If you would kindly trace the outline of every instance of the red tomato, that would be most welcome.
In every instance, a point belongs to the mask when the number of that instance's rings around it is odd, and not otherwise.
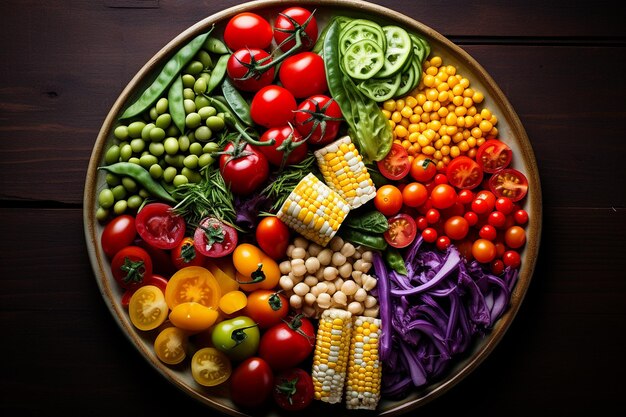
[[[275,377],[273,395],[275,401],[278,406],[289,411],[296,411],[304,409],[312,402],[314,395],[314,387],[312,379],[309,373],[299,368],[293,368],[282,372]]]
[[[522,227],[518,226],[512,226],[506,230],[504,237],[506,245],[511,248],[516,249],[520,248],[525,244],[526,240],[526,235],[525,231]]]
[[[491,241],[484,239],[480,238],[473,242],[471,251],[474,258],[479,262],[484,263],[488,263],[492,261],[496,256],[496,250],[495,246]]]
[[[405,177],[409,172],[411,168],[411,164],[407,150],[401,145],[397,143],[393,143],[392,147],[386,156],[382,160],[377,162],[378,169],[382,175],[391,180],[399,180]]]
[[[274,380],[272,370],[266,361],[258,357],[252,357],[245,360],[234,369],[230,378],[230,388],[231,398],[235,404],[244,407],[256,407],[265,403],[271,396],[274,384]]]
[[[131,298],[138,288],[147,285],[152,285],[158,287],[164,294],[168,281],[167,279],[159,275],[154,274],[149,277],[144,279],[142,284],[136,287],[130,288],[126,290],[122,296],[121,303],[123,307],[128,307]]]
[[[450,246],[451,242],[449,237],[447,236],[442,236],[438,238],[436,242],[436,246],[440,251],[444,251]]]
[[[479,235],[481,238],[493,241],[496,239],[497,235],[497,231],[495,227],[489,224],[485,224],[479,231]]]
[[[428,197],[428,192],[425,186],[417,182],[413,182],[406,185],[402,190],[402,194],[403,202],[406,206],[411,207],[418,207],[422,205],[427,201]]]
[[[521,209],[517,210],[514,214],[514,219],[516,223],[522,225],[527,223],[529,218],[528,214],[525,210]]]
[[[227,24],[223,35],[225,44],[232,50],[236,50],[244,48],[254,48],[265,49],[270,46],[273,36],[272,28],[268,21],[262,17],[256,14],[248,12],[238,14],[231,18]]]
[[[486,190],[482,190],[476,194],[475,200],[472,203],[471,207],[474,212],[478,214],[485,214],[490,212],[494,209],[495,205],[496,199],[495,195],[491,192]]]
[[[273,127],[264,132],[260,139],[261,142],[269,142],[274,139],[274,145],[261,146],[257,147],[265,156],[271,165],[282,166],[285,152],[289,152],[284,165],[293,165],[301,162],[306,158],[308,150],[307,142],[303,138],[298,131],[293,129],[290,125],[285,125],[277,127]]]
[[[444,224],[444,232],[450,239],[455,240],[460,240],[466,237],[468,233],[469,229],[469,223],[464,217],[460,216],[453,216],[446,220]]]
[[[422,231],[428,227],[428,223],[425,217],[426,216],[418,216],[416,220],[416,224],[418,228],[418,230]]]
[[[507,219],[505,215],[501,212],[497,211],[494,211],[489,214],[488,219],[488,223],[494,227],[497,228],[501,228],[505,226]]]
[[[290,241],[290,231],[287,225],[278,218],[274,216],[263,217],[258,224],[256,230],[256,239],[259,246],[268,256],[277,261],[283,259],[286,255],[286,251]]]
[[[241,154],[237,156],[228,154],[224,154],[220,156],[220,171],[225,182],[230,188],[233,193],[241,195],[247,195],[253,192],[266,181],[269,175],[269,164],[264,154],[257,149],[246,143]],[[224,152],[235,152],[235,145],[231,142],[225,146]]]
[[[475,212],[471,211],[467,211],[463,216],[466,220],[468,222],[469,226],[473,226],[477,224],[478,220],[478,216]]]
[[[139,288],[152,274],[152,261],[148,253],[138,246],[127,246],[116,253],[111,262],[111,268],[113,276],[122,289]]]
[[[130,215],[121,215],[114,218],[104,227],[101,239],[102,248],[107,256],[112,257],[121,249],[131,244],[135,238],[136,234],[135,218]]]
[[[513,250],[509,250],[511,251],[506,251],[503,255],[503,256],[502,260],[505,266],[513,268],[518,268],[521,264],[521,258],[518,252]]]
[[[322,94],[328,90],[324,62],[320,55],[310,52],[301,52],[284,60],[280,67],[279,74],[279,79],[284,87],[293,93],[296,98],[303,98],[318,94]]]
[[[342,115],[340,107],[335,100],[325,95],[314,95],[303,101],[299,106],[295,114],[296,128],[312,145],[321,145],[329,143],[336,138],[339,130]]]
[[[455,189],[451,186],[447,184],[437,184],[433,189],[430,196],[430,200],[432,201],[433,207],[440,209],[445,209],[451,207],[456,203],[457,199],[457,195]]]
[[[287,298],[282,294],[272,290],[258,289],[247,295],[247,305],[243,314],[252,319],[262,329],[266,329],[278,324],[286,317],[289,311],[289,304]]]
[[[478,186],[482,182],[483,176],[483,171],[476,161],[466,156],[460,156],[455,158],[448,164],[446,174],[450,184],[459,189],[472,189]]]
[[[501,275],[504,270],[504,265],[503,261],[499,259],[495,259],[491,264],[491,269],[493,274],[496,275]]]
[[[316,334],[314,327],[308,319],[299,315],[293,318],[290,322],[283,322],[271,327],[262,335],[259,348],[259,356],[267,361],[273,371],[278,371],[294,367],[302,362],[310,356],[314,348]]]
[[[134,240],[134,245],[142,248],[149,254],[152,261],[153,269],[153,274],[156,274],[169,277],[176,272],[176,269],[172,263],[170,250],[161,249],[150,245],[140,238]]]
[[[316,42],[318,35],[318,26],[315,18],[311,12],[306,9],[299,7],[292,7],[282,11],[275,20],[274,27],[274,39],[282,51],[287,51],[295,46],[295,40],[290,40],[282,44],[294,31],[294,22],[305,29],[301,34],[302,45],[301,50],[310,50]]]
[[[512,159],[512,150],[504,143],[495,139],[491,139],[482,144],[477,151],[476,156],[476,161],[483,171],[489,173],[493,173],[508,166]]]
[[[297,104],[293,94],[285,88],[274,85],[269,85],[259,90],[254,96],[251,103],[250,110],[251,116],[254,122],[265,127],[271,127],[287,125],[287,123],[292,122],[294,118],[294,113],[297,108]]]
[[[429,243],[432,243],[436,241],[438,237],[438,233],[435,229],[431,227],[428,227],[422,231],[422,236],[423,240]]]
[[[464,189],[458,192],[458,202],[464,205],[469,204],[474,200],[474,194],[471,190],[467,189]]]
[[[410,216],[406,214],[399,214],[387,220],[389,224],[388,230],[384,233],[384,237],[389,245],[398,248],[403,248],[411,244],[415,239],[417,232],[417,226],[415,220]]]
[[[152,246],[161,249],[172,249],[178,245],[183,239],[185,234],[186,228],[185,220],[180,216],[174,214],[172,209],[169,205],[162,203],[151,203],[146,205],[137,213],[135,222],[137,231],[142,239]]]
[[[271,61],[270,55],[265,50],[254,48],[246,48],[237,50],[230,57],[227,63],[227,74],[237,88],[244,91],[253,92],[260,90],[262,88],[271,84],[274,78],[275,71],[273,66],[261,74],[254,73],[254,71],[250,72],[248,67],[253,60],[258,64],[260,60],[264,64]]]
[[[374,204],[378,211],[388,217],[393,216],[399,212],[402,207],[403,201],[402,194],[398,188],[392,185],[387,184],[377,189],[375,198],[374,199]]]
[[[507,168],[508,169],[503,169],[493,174],[489,181],[489,189],[498,197],[506,197],[510,198],[512,202],[516,202],[524,198],[527,193],[528,185],[528,181],[524,174],[515,169]]]
[[[425,216],[426,219],[429,224],[435,224],[440,220],[441,216],[441,215],[438,209],[433,208],[429,210],[428,210]]]
[[[501,197],[496,200],[495,207],[496,209],[506,215],[510,214],[513,210],[513,203],[509,198],[505,197]]]
[[[177,270],[189,266],[203,266],[205,261],[204,255],[197,250],[195,246],[194,239],[190,237],[185,237],[178,246],[171,251],[171,257],[172,263]]]
[[[207,217],[201,221],[194,234],[194,245],[197,251],[206,257],[213,258],[217,258],[225,256],[233,252],[238,242],[238,237],[237,232],[233,227],[226,224],[215,218]]]
[[[427,157],[423,156],[419,156],[414,159],[411,165],[410,174],[416,181],[423,183],[427,183],[433,179],[436,174],[436,163],[431,159]]]

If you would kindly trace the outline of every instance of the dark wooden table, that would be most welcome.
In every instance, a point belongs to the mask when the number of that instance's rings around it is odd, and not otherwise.
[[[215,414],[168,384],[138,354],[113,321],[99,291],[89,263],[83,232],[82,197],[87,164],[98,130],[115,99],[139,68],[172,38],[198,20],[241,1],[75,0],[56,1],[4,0],[0,6],[0,349],[0,413],[4,416],[53,415],[78,416]],[[543,188],[544,216],[541,252],[530,289],[513,325],[490,357],[479,368],[448,393],[419,410],[421,416],[455,415],[512,416],[545,415],[622,415],[626,365],[626,257],[625,253],[626,215],[626,30],[624,5],[617,9],[614,2],[547,1],[439,1],[377,0],[382,4],[423,22],[464,48],[492,75],[519,114],[535,150]]]

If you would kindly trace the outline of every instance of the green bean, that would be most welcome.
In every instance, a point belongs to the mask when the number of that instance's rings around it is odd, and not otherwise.
[[[179,130],[174,124],[170,125],[166,132],[166,136],[169,137],[173,137],[177,136],[182,133]]]
[[[132,157],[126,162],[133,164],[139,165],[140,163],[140,159],[137,157]]]
[[[134,121],[136,122],[133,122],[128,125],[128,129],[129,137],[132,138],[136,138],[140,137],[143,130],[146,125],[144,122],[138,121]]]
[[[250,112],[250,106],[231,82],[228,78],[225,78],[222,83],[222,91],[228,105],[237,117],[246,125],[250,127],[254,126],[254,122],[252,119]]]
[[[158,160],[156,156],[149,154],[147,154],[140,157],[140,165],[146,169],[148,169],[153,165],[157,165],[158,167]]]
[[[109,214],[109,210],[99,206],[96,212],[96,218],[99,222],[103,222],[108,218]]]
[[[129,134],[128,127],[123,125],[119,125],[121,126],[117,126],[114,130],[114,134],[115,138],[122,140],[126,140],[128,138]]]
[[[179,174],[174,177],[173,182],[174,185],[177,186],[188,183],[189,181],[189,179],[185,176],[181,174]]]
[[[150,131],[149,138],[152,142],[159,142],[163,141],[166,135],[166,133],[162,128],[158,127],[155,127]]]
[[[199,126],[195,131],[195,136],[198,141],[204,142],[209,141],[212,135],[212,132],[210,128],[206,126]]]
[[[189,168],[185,167],[184,166],[181,170],[181,174],[186,177],[189,181],[189,182],[196,183],[200,182],[202,180],[202,176],[197,172]]]
[[[155,106],[155,108],[158,114],[161,115],[167,112],[167,111],[169,107],[169,102],[168,98],[162,97],[157,102]]]
[[[186,126],[191,129],[195,129],[196,128],[201,124],[202,120],[199,114],[195,112],[194,112],[187,114],[185,120]]]
[[[195,78],[193,75],[189,74],[183,74],[182,76],[183,88],[192,88],[195,82]]]
[[[185,99],[194,100],[194,99],[196,96],[195,91],[194,93],[193,88],[184,88],[183,93],[183,98]]]
[[[159,115],[155,122],[156,127],[164,130],[168,128],[170,125],[172,121],[172,117],[169,113],[164,113]]]
[[[243,139],[250,144],[254,146],[269,146],[275,143],[274,139],[268,141],[262,142],[252,138],[248,132],[248,127],[244,126],[242,122],[237,118],[223,101],[223,97],[211,97],[204,95],[209,101],[219,112],[217,118],[221,112],[224,116],[224,121],[237,130]],[[207,121],[207,127],[209,121],[210,117]]]
[[[185,67],[185,72],[194,76],[199,75],[202,71],[204,68],[203,64],[199,61],[193,60]]]
[[[215,160],[213,157],[210,153],[204,153],[198,157],[198,166],[201,168],[205,167],[212,164]]]
[[[196,59],[200,61],[203,65],[204,69],[209,69],[213,67],[213,63],[211,57],[207,51],[201,49],[196,55]]]
[[[185,129],[185,111],[183,93],[183,79],[179,75],[172,84],[168,92],[169,112],[170,110],[171,117],[176,127],[183,133]]]
[[[219,145],[215,142],[207,142],[203,147],[203,152],[206,153],[213,153],[218,151],[219,149]]]
[[[124,144],[120,149],[120,160],[123,161],[128,161],[131,157],[133,152],[132,148],[130,144]]]
[[[178,138],[179,151],[181,152],[185,152],[189,149],[191,142],[189,137],[185,135],[183,135]]]
[[[135,153],[139,153],[143,151],[145,147],[145,141],[142,139],[136,138],[138,139],[134,139],[130,142],[130,146],[134,154]]]
[[[142,188],[142,189],[139,190],[138,193],[139,196],[145,199],[150,197],[150,193],[146,190]]]
[[[207,90],[207,94],[210,94],[217,86],[221,84],[225,76],[227,67],[227,63],[231,55],[228,54],[220,56],[212,72],[208,83]]]
[[[120,200],[125,198],[126,196],[127,191],[123,185],[117,185],[111,190],[116,201]]]
[[[109,172],[119,175],[131,177],[134,180],[150,193],[153,196],[162,200],[175,204],[176,200],[164,189],[162,185],[153,179],[148,171],[139,165],[136,165],[120,162],[109,166],[100,167],[99,169],[103,169]]]
[[[212,29],[207,32],[199,35],[173,55],[164,66],[158,76],[152,83],[132,105],[122,114],[121,118],[124,119],[135,116],[141,113],[151,106],[164,92],[173,80],[197,53],[203,45]]]
[[[98,198],[98,202],[100,206],[106,209],[112,207],[115,201],[115,198],[113,193],[111,189],[105,188],[99,194]]]
[[[159,164],[155,163],[149,167],[149,172],[151,176],[155,179],[159,179],[163,174],[163,169]]]
[[[120,147],[117,145],[113,145],[106,151],[105,158],[105,163],[108,165],[115,163],[115,162],[119,162],[120,154]]]
[[[198,156],[194,154],[189,154],[191,155],[186,156],[183,161],[183,165],[187,168],[192,169],[196,169],[198,165],[198,160],[199,160]]]
[[[141,132],[141,138],[145,140],[149,140],[150,138],[150,131],[155,127],[154,123],[149,123],[145,125]]]
[[[159,142],[153,142],[149,144],[149,152],[153,155],[157,156],[158,157],[162,156],[165,151],[165,149],[163,143]]]
[[[221,131],[225,126],[225,122],[223,118],[216,116],[211,116],[207,118],[205,123],[207,127],[208,127],[213,131]]]
[[[201,155],[203,152],[203,145],[199,142],[195,142],[191,144],[189,148],[189,153],[197,156]]]
[[[230,52],[224,43],[215,37],[209,36],[206,40],[204,44],[204,48],[213,53],[220,54],[227,54]]]
[[[159,114],[158,113],[156,109],[156,107],[151,107],[149,111],[149,118],[154,121],[155,120],[156,120]]]
[[[206,106],[201,108],[197,111],[199,115],[200,115],[202,120],[206,120],[208,117],[213,116],[217,114],[217,112],[215,108],[211,106]]]
[[[206,81],[202,78],[198,78],[195,83],[193,88],[195,93],[198,94],[206,93],[207,85]]]
[[[165,155],[164,159],[168,164],[177,168],[182,168],[183,164],[184,156],[180,154],[176,154],[178,155]]]
[[[196,106],[197,111],[198,110],[205,107],[209,106],[210,103],[209,102],[204,96],[200,95],[199,95],[195,97],[194,102]]]

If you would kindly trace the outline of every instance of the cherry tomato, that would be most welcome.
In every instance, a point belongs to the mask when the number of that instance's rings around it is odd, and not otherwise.
[[[529,218],[528,214],[525,210],[522,209],[518,210],[514,213],[514,219],[517,224],[522,225],[526,224],[527,223]]]
[[[503,169],[493,174],[489,181],[489,189],[498,197],[506,197],[510,198],[512,202],[516,202],[524,198],[527,193],[528,187],[528,180],[520,171],[510,168]]]
[[[471,190],[467,189],[464,189],[458,192],[458,202],[465,205],[470,204],[474,199],[474,194]]]
[[[259,90],[253,97],[250,107],[250,113],[254,122],[265,127],[273,127],[286,125],[294,120],[294,113],[297,108],[297,104],[293,94],[285,88],[274,85],[269,85]]]
[[[447,236],[442,236],[437,239],[436,243],[436,247],[441,251],[445,251],[451,244],[450,238]]]
[[[435,229],[431,227],[428,227],[422,231],[422,236],[423,240],[429,243],[432,243],[436,241],[438,237],[438,233]]]
[[[279,323],[286,318],[289,311],[289,305],[285,296],[278,292],[271,290],[256,290],[248,294],[248,302],[244,314],[252,319],[262,329],[266,329]]]
[[[217,310],[220,297],[221,297],[221,290],[217,281],[213,274],[208,270],[202,267],[190,266],[177,271],[170,279],[166,287],[165,294],[165,300],[169,308],[173,309],[180,304],[188,302],[195,302],[207,307]]]
[[[476,161],[466,156],[460,156],[455,158],[448,164],[446,174],[448,180],[450,184],[459,189],[472,189],[477,187],[483,181],[483,170]]]
[[[165,322],[169,311],[163,293],[157,286],[147,285],[138,289],[132,296],[129,302],[128,310],[130,319],[133,325],[139,330],[146,331],[155,329]]]
[[[507,219],[505,215],[501,212],[499,211],[494,211],[489,214],[488,219],[488,223],[494,227],[497,228],[503,228],[506,223]]]
[[[267,362],[261,358],[257,357],[252,357],[245,360],[234,369],[230,378],[230,391],[233,402],[239,406],[251,408],[263,405],[271,397],[274,384],[274,380],[272,370]]]
[[[250,194],[261,186],[267,179],[269,175],[269,165],[267,159],[263,153],[249,144],[244,144],[243,153],[237,156],[226,154],[220,155],[220,171],[225,182],[230,188],[233,193],[244,196]],[[235,152],[235,145],[231,142],[226,145],[224,152]]]
[[[439,174],[436,174],[433,181],[435,185],[442,184],[447,184],[449,183],[448,179],[446,175],[441,173],[437,173]]]
[[[508,166],[512,159],[512,150],[504,143],[495,139],[489,139],[479,147],[476,153],[476,161],[485,173],[493,173]]]
[[[471,207],[474,212],[478,214],[485,214],[491,212],[494,208],[496,199],[495,195],[491,192],[486,190],[482,190],[476,194],[475,200],[472,203]]]
[[[116,253],[111,262],[111,267],[113,276],[122,289],[139,288],[152,274],[152,261],[148,253],[138,246],[127,246]]]
[[[506,245],[511,248],[516,249],[520,248],[525,244],[526,240],[526,235],[525,231],[522,227],[518,226],[512,226],[506,230],[504,237]]]
[[[279,407],[289,411],[297,411],[302,410],[308,406],[312,401],[314,396],[314,387],[312,379],[309,373],[299,368],[293,368],[280,373],[275,377],[273,393],[274,400]]]
[[[294,367],[301,363],[310,356],[314,348],[315,340],[315,330],[309,319],[297,314],[290,322],[282,322],[267,329],[261,338],[259,349],[259,356],[267,361],[273,371],[279,371]]]
[[[420,216],[416,218],[416,223],[418,230],[422,231],[428,227],[429,226],[425,216]]]
[[[248,67],[254,58],[255,62],[263,61],[263,65],[271,61],[270,55],[265,50],[254,48],[245,48],[237,50],[232,54],[227,62],[227,74],[237,88],[244,91],[250,92],[254,92],[258,91],[262,88],[271,84],[274,78],[275,73],[274,66],[260,74],[251,74]]]
[[[402,208],[403,200],[401,191],[395,186],[388,184],[378,188],[374,200],[374,204],[378,211],[388,217],[396,215],[400,210]]]
[[[339,106],[335,100],[325,95],[314,95],[301,102],[295,114],[296,128],[307,140],[311,145],[321,145],[329,143],[336,138],[340,125],[340,121],[342,114]]]
[[[135,218],[130,215],[121,215],[114,218],[104,227],[101,238],[101,244],[103,250],[107,256],[112,257],[121,249],[132,244],[137,233],[135,223]]]
[[[290,165],[297,164],[301,162],[306,158],[308,150],[307,143],[297,130],[293,129],[291,125],[285,125],[277,127],[273,127],[265,131],[261,137],[260,142],[269,142],[274,139],[274,145],[260,146],[258,148],[272,165],[279,166],[283,165],[283,159],[286,151],[289,150],[289,152],[285,162],[285,166]]]
[[[444,224],[444,232],[450,239],[455,240],[460,240],[466,237],[469,231],[469,223],[464,217],[460,216],[454,216],[447,219]]]
[[[286,255],[286,251],[290,241],[290,231],[287,225],[278,218],[274,216],[263,217],[258,224],[255,232],[257,242],[262,250],[273,259],[277,261],[283,259]]]
[[[440,209],[445,209],[453,206],[457,200],[457,195],[455,189],[451,186],[447,184],[437,184],[433,189],[430,196],[430,200],[432,201],[433,207]]]
[[[440,219],[441,215],[438,209],[433,208],[429,210],[428,211],[425,216],[428,223],[432,225],[432,224],[436,224]]]
[[[291,91],[296,98],[303,98],[324,93],[328,90],[324,62],[320,55],[312,52],[302,52],[286,58],[280,66],[279,74],[279,78],[282,84],[287,90]]]
[[[273,36],[272,28],[268,21],[262,17],[256,14],[248,12],[244,12],[238,14],[231,18],[227,24],[223,35],[225,44],[232,50],[236,50],[244,48],[254,48],[265,49],[270,46]]]
[[[473,259],[472,251],[473,243],[471,239],[466,238],[458,242],[456,242],[456,246],[459,251],[463,257],[464,258],[470,263]]]
[[[194,234],[194,246],[197,251],[205,257],[212,258],[219,258],[227,255],[233,252],[238,242],[238,237],[237,232],[232,226],[228,225],[213,217],[207,217],[201,221]]]
[[[504,270],[504,264],[502,260],[500,259],[495,259],[495,260],[491,262],[491,269],[493,274],[496,275],[501,275]]]
[[[497,241],[499,242],[495,242],[496,253],[496,257],[498,258],[502,258],[506,250],[506,247],[503,242]]]
[[[496,250],[495,246],[491,241],[481,238],[474,241],[471,251],[473,256],[478,262],[485,263],[489,263],[495,258],[496,254]]]
[[[485,224],[479,231],[479,235],[481,238],[493,241],[496,239],[497,235],[497,231],[495,227],[489,224]]]
[[[242,243],[236,247],[233,253],[233,262],[236,269],[239,274],[238,279],[241,290],[249,292],[259,289],[273,289],[277,285],[281,275],[278,265],[275,260],[271,258],[260,249],[252,244],[246,243]]]
[[[173,327],[167,327],[160,332],[156,338],[154,344],[155,353],[162,362],[172,366],[180,363],[186,358],[188,346],[188,337],[184,330],[171,326]]]
[[[140,238],[134,240],[134,245],[142,248],[148,253],[152,261],[153,269],[153,274],[158,274],[167,277],[171,276],[176,270],[171,260],[171,255],[169,250],[161,249],[155,247],[149,244]]]
[[[417,226],[415,220],[410,216],[406,214],[399,214],[387,220],[390,226],[384,234],[384,238],[390,246],[397,248],[403,248],[411,244],[415,239],[417,232]]]
[[[132,287],[127,289],[122,296],[121,301],[121,305],[124,307],[128,307],[131,298],[138,288],[147,285],[152,285],[157,287],[165,293],[166,285],[167,287],[168,280],[159,275],[153,274],[149,277],[145,277],[141,285]]]
[[[151,203],[144,206],[137,214],[135,222],[137,231],[142,239],[152,246],[162,249],[174,249],[183,239],[185,234],[186,228],[185,220],[180,216],[174,214],[170,206],[163,203]]]
[[[505,266],[513,268],[518,268],[521,264],[521,258],[518,252],[513,250],[509,250],[504,253],[503,256],[502,260]]]
[[[402,192],[403,203],[409,207],[416,207],[420,206],[426,202],[428,198],[428,192],[425,186],[420,183],[416,182],[412,182],[403,187]]]
[[[410,173],[411,177],[415,180],[422,183],[427,183],[433,179],[436,174],[436,163],[431,159],[427,157],[423,156],[418,157],[414,158],[411,164]]]
[[[206,347],[198,350],[193,356],[191,363],[191,369],[194,380],[201,385],[206,386],[216,386],[228,380],[232,373],[231,362],[229,358],[222,352],[212,347]]]
[[[284,52],[289,50],[295,46],[295,40],[284,41],[294,32],[294,21],[305,29],[301,35],[302,45],[301,50],[310,50],[314,45],[318,36],[318,27],[316,19],[310,11],[301,7],[291,7],[282,11],[277,17],[274,23],[274,38],[277,44],[280,48]]]
[[[204,255],[195,249],[194,239],[190,237],[185,237],[178,246],[171,251],[171,259],[173,264],[177,270],[187,266],[200,266],[204,265],[205,259]]]
[[[256,354],[259,346],[260,332],[258,327],[254,320],[246,316],[239,316],[232,319],[224,320],[216,324],[212,331],[212,342],[215,348],[223,352],[232,360],[237,361],[241,361]]]
[[[496,210],[500,211],[501,212],[506,215],[510,214],[513,210],[513,203],[509,198],[505,197],[501,197],[496,200],[495,205]]]
[[[377,162],[378,169],[382,175],[391,180],[399,180],[405,177],[409,172],[411,168],[411,164],[407,150],[401,145],[397,143],[393,143],[392,147],[386,156],[381,160]]]

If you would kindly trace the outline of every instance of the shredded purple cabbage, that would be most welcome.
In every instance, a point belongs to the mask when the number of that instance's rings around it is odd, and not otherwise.
[[[452,244],[445,253],[421,248],[423,240],[420,236],[407,250],[405,260],[408,275],[404,276],[394,271],[388,271],[380,254],[374,254],[373,266],[378,279],[376,294],[379,300],[382,331],[379,354],[383,367],[382,393],[389,398],[402,398],[414,387],[422,387],[442,376],[451,364],[453,359],[467,350],[476,336],[485,335],[509,306],[510,294],[517,280],[518,270],[507,268],[500,277],[487,272],[477,261],[466,262]]]

